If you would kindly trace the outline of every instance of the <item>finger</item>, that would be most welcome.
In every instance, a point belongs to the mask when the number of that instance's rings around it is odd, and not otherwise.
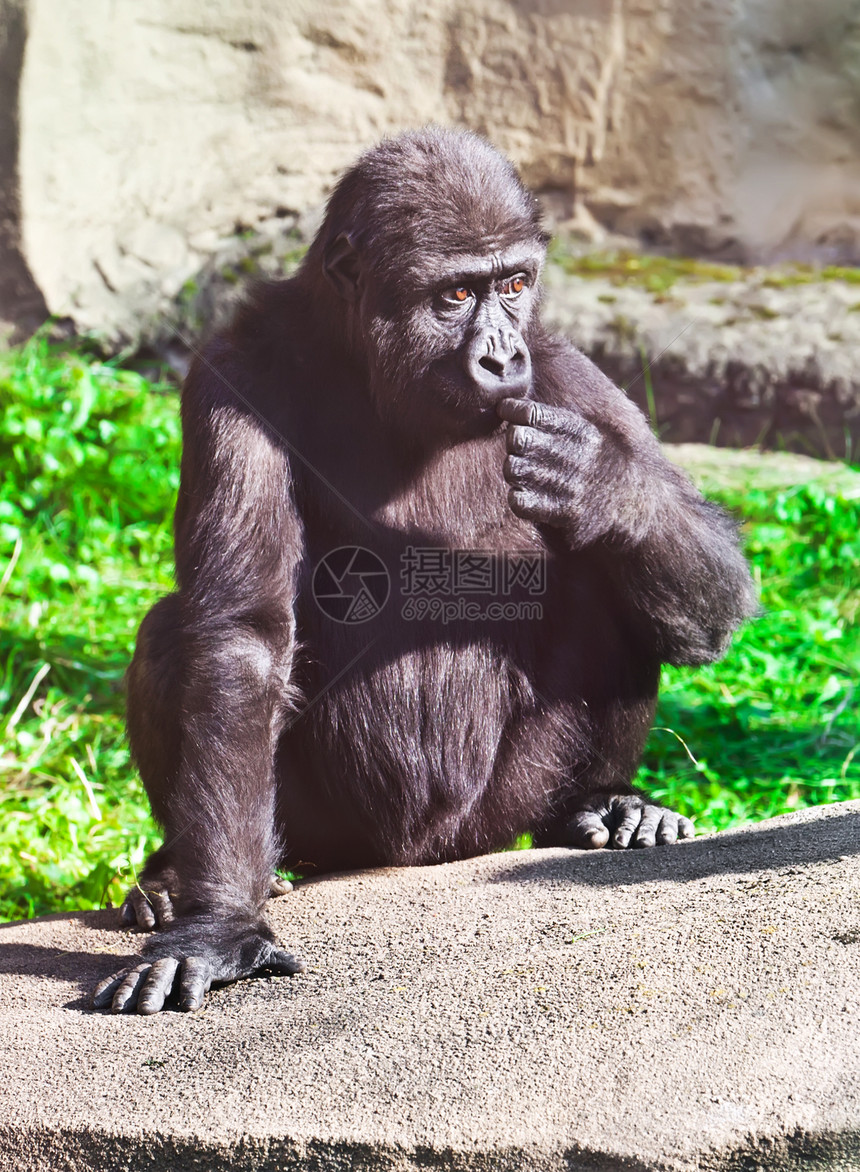
[[[284,950],[275,948],[263,966],[266,970],[278,975],[292,975],[306,971],[306,963]]]
[[[509,506],[516,515],[535,522],[548,521],[552,514],[551,502],[542,494],[519,485],[510,487],[508,494]]]
[[[503,463],[503,476],[510,484],[519,481],[531,481],[555,487],[559,482],[558,465],[564,467],[563,457],[545,438],[527,458],[514,454],[508,454]]]
[[[500,418],[514,424],[533,426],[535,421],[539,418],[539,411],[535,410],[539,406],[530,400],[510,398],[506,398],[497,403],[496,410]]]
[[[506,448],[508,453],[522,455],[529,451],[534,446],[535,438],[538,434],[534,428],[520,425],[516,425],[508,428],[506,432]]]
[[[632,845],[637,848],[651,847],[655,845],[657,833],[664,811],[657,806],[646,806],[642,813],[641,819],[637,828]]]
[[[510,484],[516,484],[528,475],[530,464],[525,460],[516,456],[508,455],[503,464],[503,477]]]
[[[183,961],[180,980],[180,1008],[185,1011],[193,1011],[199,1009],[207,992],[211,985],[211,971],[208,961],[202,957],[190,957]]]
[[[276,874],[271,877],[269,896],[271,898],[275,898],[293,891],[293,885],[290,881]]]
[[[642,816],[642,808],[638,806],[625,806],[620,819],[612,835],[612,847],[616,849],[625,849],[629,846],[631,838],[639,826]]]
[[[571,846],[583,849],[597,849],[605,847],[609,840],[609,830],[600,814],[589,811],[584,811],[574,815],[568,827],[568,837]]]
[[[155,914],[145,893],[138,887],[129,892],[126,902],[131,904],[134,912],[134,919],[139,927],[149,930],[156,928],[156,921]]]
[[[174,913],[172,900],[169,893],[166,890],[160,889],[147,893],[155,915],[155,919],[158,926],[162,927],[170,923],[174,920]]]
[[[128,895],[123,902],[120,909],[119,916],[121,926],[134,926],[137,922],[137,916],[133,905]]]
[[[564,458],[565,445],[559,443],[560,437],[549,431],[540,431],[536,428],[525,428],[519,427],[509,428],[505,433],[505,447],[509,456],[529,456],[533,459],[536,457],[550,462],[554,458]]]
[[[151,967],[150,963],[144,963],[129,971],[114,994],[111,1005],[111,1011],[116,1014],[136,1008],[139,992],[146,979]]]
[[[549,432],[560,435],[572,436],[591,426],[581,415],[567,407],[563,408],[554,407],[531,400],[508,398],[497,404],[497,412],[500,417],[510,423],[542,432]]]
[[[98,984],[93,994],[92,1003],[95,1008],[101,1008],[109,1004],[112,999],[114,993],[124,981],[130,971],[129,969],[124,969],[119,972],[107,977]]]
[[[575,486],[565,482],[564,477],[559,474],[559,462],[558,453],[549,452],[543,453],[536,452],[527,458],[511,455],[506,456],[502,469],[504,478],[508,484],[515,488],[527,488],[556,502],[566,499],[573,499],[576,493]]]
[[[139,1013],[146,1015],[158,1012],[163,1008],[165,1000],[172,990],[176,974],[179,967],[179,961],[171,957],[165,957],[154,962],[139,994],[137,1007]]]

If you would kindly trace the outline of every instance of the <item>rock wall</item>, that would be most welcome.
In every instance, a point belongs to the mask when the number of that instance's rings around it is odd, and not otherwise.
[[[235,230],[269,232],[306,225],[340,170],[379,136],[429,120],[468,125],[485,133],[518,162],[527,181],[543,194],[551,220],[592,233],[621,232],[664,247],[748,257],[823,256],[854,262],[860,253],[860,0],[470,0],[328,0],[0,0],[0,319],[24,324],[41,310],[72,317],[75,326],[134,338]]]

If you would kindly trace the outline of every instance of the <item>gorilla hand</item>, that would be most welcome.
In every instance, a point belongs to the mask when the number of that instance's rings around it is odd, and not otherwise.
[[[110,1005],[113,1014],[132,1010],[147,1015],[159,1012],[175,989],[181,1010],[197,1010],[202,1004],[205,994],[213,984],[225,984],[259,972],[288,976],[305,970],[304,963],[275,945],[272,932],[262,920],[201,914],[174,922],[163,933],[149,941],[144,949],[144,960],[138,965],[124,969],[103,980],[94,991],[93,1004],[97,1009]]]
[[[506,435],[507,452],[502,474],[510,486],[509,503],[515,514],[528,520],[561,528],[569,537],[574,547],[581,548],[607,533],[615,524],[614,501],[619,498],[617,475],[623,471],[622,454],[613,452],[611,439],[574,410],[531,401],[506,398],[497,405],[498,415],[509,423]]]
[[[568,821],[565,838],[568,845],[582,849],[598,849],[608,845],[615,849],[638,848],[668,844],[695,837],[695,828],[691,820],[665,807],[650,803],[637,794],[614,794],[607,792],[598,792],[584,796],[580,808]]]

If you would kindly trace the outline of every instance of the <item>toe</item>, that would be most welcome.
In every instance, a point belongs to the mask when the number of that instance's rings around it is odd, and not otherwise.
[[[106,978],[98,984],[93,994],[92,1003],[95,1008],[102,1008],[108,1005],[112,1000],[114,992],[118,989],[125,979],[129,971],[127,968]]]
[[[644,810],[632,844],[636,848],[643,848],[655,846],[656,837],[663,813],[659,807],[647,806]]]
[[[668,811],[663,814],[656,836],[656,840],[659,844],[664,845],[675,843],[678,837],[678,816],[672,812]]]
[[[166,957],[158,960],[154,963],[139,993],[137,1006],[138,1012],[144,1015],[149,1015],[160,1011],[172,990],[179,963],[177,959]]]
[[[286,951],[275,947],[264,966],[266,970],[278,975],[292,975],[304,972],[306,967],[304,962]]]
[[[190,957],[182,963],[180,982],[180,1008],[185,1011],[195,1011],[201,1007],[206,993],[211,985],[211,972],[209,964],[204,957]]]
[[[612,848],[617,849],[624,849],[628,847],[633,836],[639,827],[642,815],[642,809],[634,807],[625,809],[612,835]]]
[[[571,846],[582,849],[599,849],[605,847],[609,840],[609,830],[600,814],[590,811],[583,811],[573,817],[568,827],[568,839]]]

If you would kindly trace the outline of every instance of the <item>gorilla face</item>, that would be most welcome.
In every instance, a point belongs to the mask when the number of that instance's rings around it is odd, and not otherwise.
[[[537,321],[540,273],[547,247],[535,204],[508,163],[479,139],[464,135],[457,140],[462,167],[450,167],[448,135],[407,137],[369,153],[334,192],[323,232],[322,271],[347,307],[354,358],[369,375],[370,391],[380,413],[401,430],[435,441],[482,433],[498,425],[494,406],[504,398],[527,398],[531,391],[530,324]]]
[[[344,286],[343,267],[350,266],[349,295],[360,322],[364,361],[369,371],[371,392],[381,414],[414,435],[416,428],[429,429],[428,437],[454,439],[482,433],[499,426],[495,406],[504,398],[528,398],[533,376],[527,335],[539,301],[539,276],[544,253],[543,243],[531,239],[503,250],[478,254],[472,249],[453,256],[426,256],[421,274],[404,289],[405,281],[390,282],[365,262],[356,248],[340,243],[340,287]]]

